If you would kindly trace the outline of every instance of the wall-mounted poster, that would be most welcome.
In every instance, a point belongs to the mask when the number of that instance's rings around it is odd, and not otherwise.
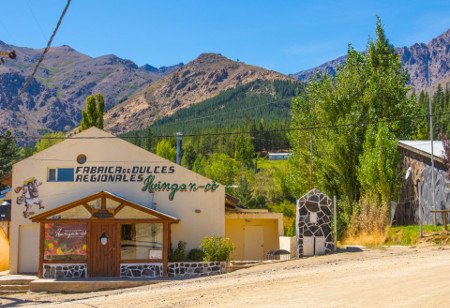
[[[87,236],[87,224],[76,224],[54,223],[46,223],[45,226],[44,259],[47,260],[76,261],[82,261],[86,260],[87,250],[87,246],[86,242]]]

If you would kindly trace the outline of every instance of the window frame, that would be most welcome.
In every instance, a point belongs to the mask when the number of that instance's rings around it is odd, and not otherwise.
[[[119,224],[120,231],[119,242],[119,250],[120,262],[125,263],[142,263],[140,262],[151,263],[153,262],[158,263],[163,262],[164,256],[164,225],[163,221],[157,222],[152,222],[138,221],[137,219],[137,221],[122,223]],[[136,258],[134,259],[130,259],[122,258],[122,226],[125,225],[130,225],[132,224],[160,224],[161,226],[160,232],[161,234],[161,257],[160,259],[148,258],[140,259]]]
[[[58,182],[65,183],[69,182],[74,182],[75,180],[75,172],[74,168],[70,167],[48,167],[47,170],[47,182],[51,182],[53,183]],[[60,175],[60,169],[69,169],[73,171],[72,178],[71,180],[61,180],[59,179]],[[54,180],[50,179],[50,174],[51,170],[54,170],[55,172],[55,178]]]

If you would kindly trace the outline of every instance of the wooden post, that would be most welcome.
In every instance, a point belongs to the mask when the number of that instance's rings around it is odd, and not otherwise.
[[[169,236],[170,230],[170,223],[166,222],[163,222],[163,277],[166,278],[168,277],[168,261],[170,245],[170,234]]]
[[[40,230],[39,249],[39,261],[38,276],[39,278],[43,278],[43,266],[44,256],[45,232],[45,228],[44,223],[41,222],[40,225]]]
[[[418,203],[419,211],[419,228],[420,236],[422,239],[423,235],[422,220],[422,216],[421,199],[421,188],[418,181],[417,185],[418,195],[418,199],[419,205]]]
[[[334,252],[338,251],[337,250],[337,205],[336,196],[333,196],[333,210],[334,228]]]

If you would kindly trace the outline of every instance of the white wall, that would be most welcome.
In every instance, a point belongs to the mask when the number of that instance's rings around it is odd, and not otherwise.
[[[280,249],[288,250],[291,254],[291,258],[294,258],[296,253],[296,238],[295,236],[291,237],[283,236],[281,236],[279,237]]]
[[[120,139],[94,139],[100,137],[111,137],[111,135],[94,127],[75,136],[77,139],[69,139],[13,165],[13,189],[23,185],[24,180],[34,177],[43,184],[39,187],[39,197],[46,208],[39,210],[37,205],[33,206],[32,211],[36,215],[76,200],[104,190],[118,195],[133,202],[150,207],[154,202],[157,211],[180,218],[180,223],[172,225],[172,243],[176,246],[177,242],[182,240],[187,242],[187,249],[197,248],[203,237],[215,235],[224,236],[224,205],[225,191],[222,184],[213,192],[200,189],[194,192],[177,192],[173,201],[169,200],[169,192],[165,191],[152,194],[142,190],[144,184],[137,182],[47,182],[47,168],[75,168],[79,166],[118,166],[129,168],[136,166],[167,166],[166,171],[173,167],[175,171],[171,174],[155,174],[156,180],[179,184],[192,182],[201,185],[205,185],[213,181]],[[23,217],[24,204],[18,206],[16,199],[22,194],[13,192],[12,205],[10,272],[16,274],[18,261],[19,225],[33,224],[30,219]],[[76,157],[80,154],[86,154],[87,163],[80,165],[76,161]],[[34,255],[26,251],[20,251],[25,255]],[[79,139],[83,137],[95,137],[92,139]],[[195,212],[200,209],[200,213]]]

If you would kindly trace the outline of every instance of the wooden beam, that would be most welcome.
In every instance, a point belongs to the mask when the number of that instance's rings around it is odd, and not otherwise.
[[[44,253],[45,235],[45,228],[44,223],[40,223],[40,233],[39,252],[39,261],[38,276],[39,278],[43,278],[43,269]]]
[[[119,212],[119,211],[125,207],[125,203],[121,203],[119,206],[114,209],[114,214],[113,212],[114,216]]]
[[[75,207],[84,203],[88,203],[88,202],[96,199],[102,196],[102,192],[89,196],[78,200],[77,200],[61,206],[57,208],[50,210],[30,218],[33,222],[38,222],[39,220],[44,219],[59,213],[67,210],[73,207]]]
[[[86,209],[86,211],[87,209],[92,216],[93,211],[92,207],[87,204],[88,203],[84,203],[82,204]]]
[[[166,278],[168,277],[168,263],[170,244],[170,237],[169,233],[170,223],[164,221],[163,226],[163,277]]]

